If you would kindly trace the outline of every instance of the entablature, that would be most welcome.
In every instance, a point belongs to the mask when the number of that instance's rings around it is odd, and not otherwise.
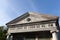
[[[44,24],[40,23],[33,23],[29,24],[25,24],[15,25],[10,25],[9,30],[11,30],[7,32],[13,32],[11,33],[16,32],[21,32],[34,31],[38,31],[51,30],[56,30],[57,28],[56,23],[42,23]]]

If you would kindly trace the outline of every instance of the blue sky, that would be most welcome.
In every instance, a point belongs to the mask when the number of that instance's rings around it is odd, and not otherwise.
[[[26,12],[30,11],[42,13],[44,14],[48,14],[58,16],[60,17],[60,0],[0,0],[0,25],[4,25],[8,22],[17,17],[25,13]],[[59,21],[59,23],[60,23],[60,22]]]

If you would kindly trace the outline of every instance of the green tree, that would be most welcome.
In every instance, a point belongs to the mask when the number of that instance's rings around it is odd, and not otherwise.
[[[3,28],[5,27],[1,26],[0,27],[0,40],[6,40],[6,36],[7,30]]]

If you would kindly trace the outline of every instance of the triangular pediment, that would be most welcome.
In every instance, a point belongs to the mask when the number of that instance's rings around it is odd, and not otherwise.
[[[28,12],[26,13],[21,16],[20,16],[6,24],[17,24],[28,23],[32,22],[43,21],[56,19],[59,18],[57,16],[53,16],[44,14],[40,14],[35,12]]]

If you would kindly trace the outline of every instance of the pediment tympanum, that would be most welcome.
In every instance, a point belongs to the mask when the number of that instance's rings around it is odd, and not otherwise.
[[[28,12],[24,14],[11,21],[8,23],[6,24],[17,24],[28,23],[32,22],[43,21],[56,19],[59,18],[57,16],[53,16],[44,14],[40,14],[35,12]]]

